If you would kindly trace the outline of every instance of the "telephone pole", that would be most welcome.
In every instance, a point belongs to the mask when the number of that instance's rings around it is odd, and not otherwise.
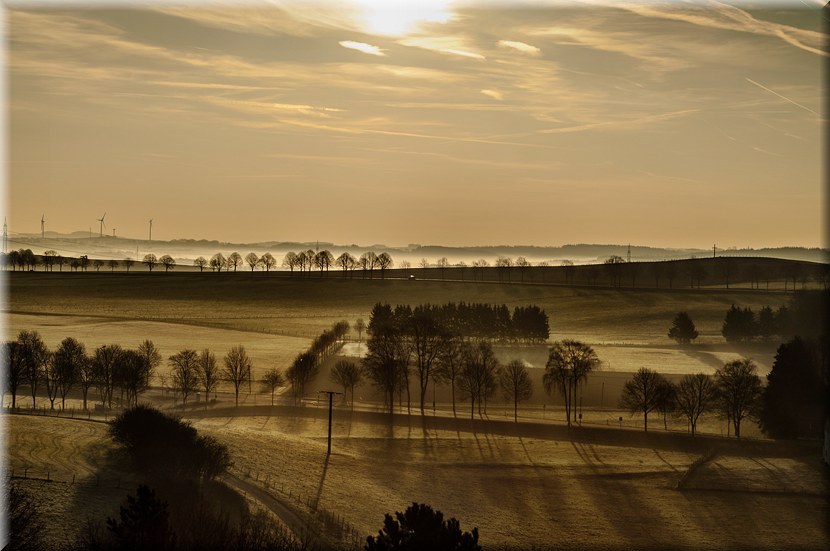
[[[332,423],[333,397],[335,394],[339,395],[343,393],[331,391],[318,391],[321,393],[327,394],[329,398],[329,414],[328,431],[328,435],[327,458],[331,453],[331,445]]]

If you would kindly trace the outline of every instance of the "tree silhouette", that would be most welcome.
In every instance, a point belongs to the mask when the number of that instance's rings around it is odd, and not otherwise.
[[[474,418],[476,402],[478,405],[478,410],[480,417],[482,413],[482,401],[485,405],[486,414],[486,399],[493,394],[496,389],[500,367],[490,344],[484,341],[480,341],[476,344],[464,343],[461,348],[462,360],[462,368],[459,380],[459,389],[464,397],[470,398],[471,404],[471,418]]]
[[[163,255],[159,260],[164,267],[166,273],[167,272],[175,267],[176,263],[174,259],[169,255]]]
[[[353,409],[354,401],[354,388],[361,382],[362,376],[361,371],[354,362],[346,360],[339,360],[333,367],[330,374],[331,381],[343,387],[344,391],[344,398],[349,391],[351,395],[350,401]]]
[[[135,496],[128,494],[126,504],[120,507],[119,519],[107,517],[107,529],[112,534],[116,549],[128,549],[132,551],[151,551],[158,550],[162,551],[175,548],[175,536],[172,529],[167,508],[167,503],[157,499],[154,491],[145,485],[141,484],[137,488]]]
[[[514,406],[514,421],[517,422],[517,416],[518,402],[527,400],[532,396],[533,390],[533,386],[526,367],[523,362],[517,360],[513,360],[502,369],[499,378],[499,382],[505,397],[513,402]]]
[[[235,405],[238,406],[239,389],[241,385],[250,379],[251,371],[251,362],[243,345],[238,345],[229,350],[224,359],[224,376],[234,385],[235,393]]]
[[[142,262],[148,267],[149,271],[152,271],[155,266],[157,265],[158,261],[157,257],[154,254],[150,253],[145,255]]]
[[[294,268],[298,266],[299,259],[297,254],[293,252],[288,252],[284,257],[282,264],[284,267],[288,267],[293,274]]]
[[[134,264],[134,260],[130,258],[125,258],[122,262],[122,263],[128,273],[130,269]]]
[[[714,407],[717,399],[717,387],[712,378],[702,373],[687,375],[682,378],[677,388],[676,395],[677,410],[686,417],[689,423],[691,434],[695,436],[697,422],[701,415]]]
[[[19,386],[25,382],[26,374],[26,363],[23,356],[23,351],[18,341],[9,341],[4,343],[3,352],[2,365],[6,367],[2,374],[5,380],[3,385],[4,391],[8,389],[12,396],[12,408],[16,408],[16,398]]]
[[[194,261],[193,265],[199,268],[200,272],[203,272],[204,269],[208,264],[207,260],[202,256],[200,256]]]
[[[365,330],[366,326],[364,321],[362,318],[358,318],[355,322],[354,327],[354,329],[358,331],[358,343],[362,342],[361,341],[362,332]]]
[[[118,267],[119,263],[119,261],[114,259],[112,259],[107,262],[107,263],[111,269],[112,272],[114,272],[114,269]]]
[[[65,399],[69,391],[79,380],[81,376],[81,371],[86,363],[88,363],[85,346],[74,338],[67,337],[60,344],[55,353],[54,362],[56,373],[57,388],[61,398],[61,409],[65,409]]]
[[[227,260],[221,253],[217,253],[213,255],[210,261],[210,266],[211,270],[218,272],[217,273],[221,272],[223,268],[227,266]]]
[[[245,258],[245,262],[250,266],[252,273],[260,262],[259,258],[254,252],[250,252]]]
[[[462,532],[458,520],[451,518],[445,522],[442,512],[433,510],[429,505],[414,503],[403,512],[395,512],[395,518],[388,514],[385,515],[383,526],[376,537],[368,536],[365,551],[481,551],[478,541],[479,535],[476,527],[470,532]]]
[[[199,381],[205,392],[205,409],[209,399],[209,394],[218,387],[220,380],[219,378],[220,374],[215,355],[206,347],[199,355],[197,367]]]
[[[182,397],[183,405],[185,405],[190,394],[196,391],[199,383],[198,374],[199,363],[197,351],[191,349],[185,349],[169,357],[169,363],[172,370],[172,375],[173,385],[176,390]]]
[[[585,381],[591,372],[599,367],[600,362],[594,350],[590,346],[578,341],[568,339],[555,342],[551,348],[543,377],[543,383],[549,395],[556,388],[563,397],[568,426],[571,426],[572,411],[575,415],[574,401],[579,385]]]
[[[827,397],[830,393],[828,386],[828,354],[826,340],[822,351],[821,344],[797,337],[779,346],[772,369],[767,376],[767,385],[763,392],[759,419],[762,430],[771,437],[779,439],[793,439],[801,437],[817,438],[821,435],[828,408]],[[822,360],[824,372],[822,377]]]
[[[274,396],[276,388],[284,386],[285,382],[284,378],[280,370],[275,367],[265,372],[262,381],[263,385],[271,394],[271,405],[274,406]]]
[[[620,400],[620,407],[624,408],[633,413],[641,412],[644,417],[644,429],[647,433],[648,427],[648,414],[657,409],[660,401],[660,387],[664,379],[660,374],[653,370],[643,367],[635,373],[632,379],[625,383]]]
[[[229,256],[227,260],[227,264],[229,267],[233,267],[233,271],[236,272],[239,265],[241,265],[243,260],[241,255],[237,252],[232,252]]]
[[[277,261],[270,253],[265,253],[260,259],[260,264],[266,268],[266,272],[270,272],[270,269],[274,267]]]
[[[356,264],[356,261],[352,255],[347,252],[345,252],[338,256],[335,262],[343,271],[343,276],[345,278],[349,270],[353,270]]]
[[[757,368],[753,361],[748,359],[742,359],[729,362],[715,372],[715,378],[719,393],[719,405],[722,412],[732,422],[736,438],[740,438],[741,423],[744,418],[755,412],[762,392],[761,382],[756,374]]]
[[[323,270],[327,271],[334,262],[333,256],[328,250],[324,250],[319,252],[314,255],[314,263],[316,267],[320,270],[320,274],[322,278]]]
[[[116,381],[117,364],[123,351],[120,345],[103,345],[95,350],[92,359],[95,385],[97,386],[102,405],[108,408],[112,408],[112,396]]]
[[[19,345],[19,349],[25,368],[25,382],[29,385],[32,398],[32,408],[36,408],[36,396],[39,385],[43,378],[43,374],[46,363],[49,359],[48,349],[37,331],[24,331],[19,332],[17,341]]]
[[[690,316],[685,312],[679,312],[674,318],[672,326],[668,332],[668,336],[677,342],[686,345],[698,337],[698,333]]]
[[[757,326],[755,316],[753,312],[750,308],[739,309],[733,304],[726,314],[724,320],[721,333],[728,342],[742,342],[751,340],[757,333]]]

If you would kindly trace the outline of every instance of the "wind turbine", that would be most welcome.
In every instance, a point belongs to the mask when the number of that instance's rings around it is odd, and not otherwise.
[[[100,237],[103,237],[103,228],[105,225],[104,218],[105,220],[106,213],[107,212],[105,212],[101,219],[95,219],[100,222]]]
[[[42,214],[41,225],[42,239],[45,238],[45,215]]]
[[[150,219],[149,222],[149,241],[152,241],[152,229],[153,219]]]

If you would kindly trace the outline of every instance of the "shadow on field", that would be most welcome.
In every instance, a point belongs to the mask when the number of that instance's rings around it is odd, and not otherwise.
[[[570,441],[579,443],[644,448],[702,454],[717,446],[721,453],[736,453],[742,455],[761,455],[767,457],[799,457],[814,453],[818,445],[814,442],[737,439],[711,435],[697,435],[693,437],[689,433],[658,431],[646,432],[634,429],[597,426],[576,426],[539,422],[519,422],[491,419],[476,419],[411,415],[383,412],[334,410],[334,418],[337,426],[346,426],[345,433],[349,432],[352,423],[368,424],[380,427],[388,439],[405,436],[412,437],[413,431],[421,431],[422,438],[429,438],[429,432],[438,430],[477,435],[483,435],[479,445],[482,457],[493,454],[492,443],[486,439],[488,435],[535,438],[545,440]],[[308,427],[309,420],[327,421],[328,408],[277,405],[273,406],[249,406],[242,408],[231,407],[192,412],[190,418],[229,417],[278,417],[288,422],[287,431]]]

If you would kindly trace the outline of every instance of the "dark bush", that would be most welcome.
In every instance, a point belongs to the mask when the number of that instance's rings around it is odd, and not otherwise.
[[[444,522],[442,512],[433,510],[429,505],[414,503],[403,512],[395,512],[396,520],[386,513],[383,527],[376,537],[368,536],[365,551],[415,551],[426,550],[437,551],[482,551],[478,543],[478,529],[473,527],[472,532],[461,532],[459,520],[452,518]]]
[[[226,471],[231,464],[230,454],[225,446],[209,436],[199,436],[196,430],[188,423],[165,414],[154,408],[144,405],[138,405],[123,412],[110,423],[109,432],[113,439],[124,446],[139,469],[152,474],[180,479],[211,480]]]

